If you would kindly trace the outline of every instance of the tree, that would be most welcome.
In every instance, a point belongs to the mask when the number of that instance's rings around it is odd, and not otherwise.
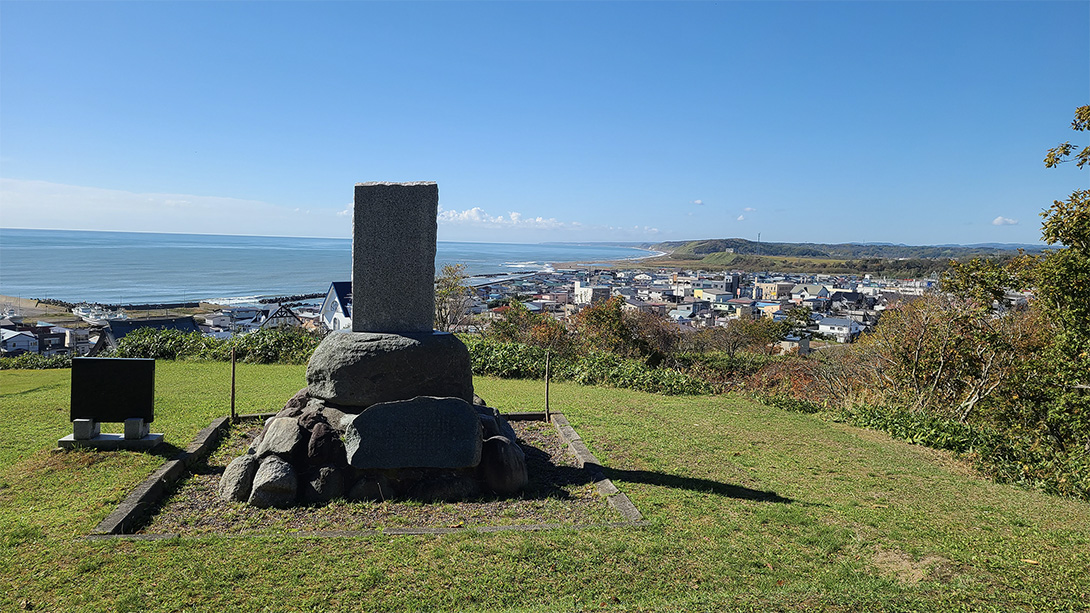
[[[512,299],[508,306],[503,309],[500,318],[491,323],[485,333],[490,337],[503,342],[520,343],[540,347],[561,355],[569,354],[573,342],[572,335],[565,325],[548,314],[531,312],[524,304]]]
[[[1039,307],[1053,325],[1055,332],[1048,356],[1054,378],[1051,382],[1056,396],[1046,416],[1046,429],[1059,446],[1066,448],[1072,443],[1077,443],[1090,454],[1090,394],[1080,386],[1090,385],[1090,190],[1078,189],[1065,201],[1056,200],[1049,209],[1043,211],[1042,238],[1048,245],[1063,245],[1058,248],[1048,250],[1037,259],[1031,274]],[[1077,152],[1069,141],[1049,150],[1044,161],[1046,167],[1053,168],[1073,160],[1080,170],[1090,162],[1090,145]],[[1090,131],[1090,105],[1076,109],[1071,129],[1081,132]]]
[[[1000,314],[991,309],[991,304],[947,293],[930,294],[885,313],[875,331],[860,343],[860,351],[873,356],[877,361],[877,372],[889,390],[916,409],[924,410],[967,422],[981,404],[1015,394],[1011,387],[1024,379],[1023,372],[1034,365],[1033,357],[1042,347],[1038,323],[1033,313],[1019,311]]]
[[[659,315],[636,311],[627,311],[623,309],[624,300],[619,296],[614,296],[581,311],[575,316],[574,323],[579,341],[590,347],[610,352],[625,357],[642,359],[650,365],[658,364],[675,350],[681,334],[676,325]]]
[[[465,263],[454,265],[444,265],[436,280],[435,299],[435,328],[440,331],[449,332],[460,326],[464,325],[469,319],[469,310],[472,305],[473,299],[472,291],[466,284]]]

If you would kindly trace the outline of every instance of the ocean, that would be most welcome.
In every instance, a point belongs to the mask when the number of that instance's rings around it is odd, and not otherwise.
[[[17,297],[111,304],[130,304],[209,301],[227,304],[253,303],[263,297],[324,293],[332,281],[351,280],[351,239],[340,239],[49,230],[0,228],[0,295]],[[650,252],[634,248],[598,245],[481,243],[438,241],[436,267],[464,262],[468,275],[511,274],[541,270],[554,263],[607,261],[646,257]]]

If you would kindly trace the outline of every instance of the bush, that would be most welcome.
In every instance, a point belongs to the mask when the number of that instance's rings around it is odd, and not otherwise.
[[[27,353],[14,357],[6,357],[0,358],[0,370],[31,369],[48,369],[71,368],[71,356],[66,355],[46,356],[31,353]]]
[[[573,355],[550,355],[551,379],[572,381],[584,385],[601,385],[670,395],[711,393],[715,391],[715,386],[705,381],[670,368],[653,368],[636,359],[626,359],[604,351],[590,350]],[[478,336],[461,336],[469,349],[474,374],[496,376],[506,378],[545,378],[545,350],[539,347]]]
[[[231,349],[235,350],[237,360],[249,363],[266,364],[272,363],[291,364],[306,364],[323,336],[296,328],[275,328],[261,330],[224,340],[205,336],[198,332],[187,333],[175,330],[161,330],[145,329],[136,331],[120,339],[114,356],[131,358],[176,359],[223,361],[230,361]]]

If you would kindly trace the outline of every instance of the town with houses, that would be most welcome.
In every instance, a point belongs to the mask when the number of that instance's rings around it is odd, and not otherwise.
[[[466,321],[455,330],[472,333],[485,329],[491,319],[498,318],[514,299],[534,313],[544,313],[563,321],[584,308],[617,295],[624,300],[622,308],[658,314],[677,324],[682,333],[726,324],[733,319],[785,318],[793,308],[808,307],[811,320],[809,334],[787,338],[783,347],[806,355],[810,350],[810,337],[838,343],[850,343],[873,328],[884,310],[937,286],[937,279],[909,280],[873,279],[867,276],[789,275],[665,270],[568,268],[522,274],[467,277],[464,282],[471,293]],[[253,306],[220,307],[202,302],[194,315],[131,318],[121,309],[112,310],[95,305],[77,305],[70,310],[77,323],[66,325],[27,320],[15,309],[7,308],[0,319],[3,356],[33,353],[44,355],[97,355],[115,346],[118,340],[130,332],[143,328],[172,329],[224,338],[272,327],[298,327],[320,332],[351,329],[351,281],[333,281],[321,301]]]

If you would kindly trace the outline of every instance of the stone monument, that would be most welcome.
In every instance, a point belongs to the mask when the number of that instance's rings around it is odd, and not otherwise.
[[[220,497],[266,506],[321,502],[337,497],[383,500],[393,497],[455,500],[485,494],[514,495],[528,482],[524,455],[511,428],[495,409],[488,408],[474,396],[469,352],[454,334],[434,331],[434,285],[438,199],[438,186],[433,182],[356,184],[354,201],[352,331],[331,332],[316,349],[307,367],[307,385],[269,423],[247,453],[231,463],[220,482]]]

